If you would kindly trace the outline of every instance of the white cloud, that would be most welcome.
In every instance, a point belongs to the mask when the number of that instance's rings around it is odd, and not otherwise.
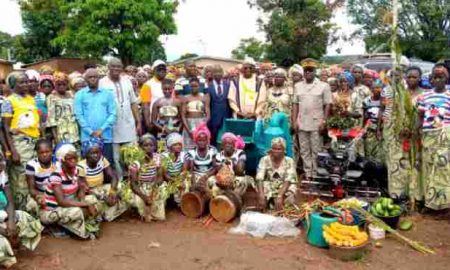
[[[227,57],[231,56],[231,50],[237,47],[241,38],[256,37],[264,41],[264,34],[258,31],[258,27],[256,21],[258,17],[258,11],[255,9],[250,9],[245,0],[190,0],[180,4],[178,11],[175,17],[178,29],[178,34],[169,36],[165,46],[169,60],[172,60],[187,52],[201,54]]]
[[[19,34],[23,32],[22,22],[20,14],[20,10],[19,6],[16,1],[12,0],[0,0],[0,31],[8,33],[14,35]]]

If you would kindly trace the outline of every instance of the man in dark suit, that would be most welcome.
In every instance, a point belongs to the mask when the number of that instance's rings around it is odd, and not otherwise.
[[[229,81],[223,79],[223,75],[224,73],[222,68],[219,64],[212,67],[213,77],[213,81],[208,85],[207,92],[210,96],[210,107],[211,117],[208,126],[211,132],[212,137],[210,142],[214,145],[218,144],[217,143],[217,136],[224,123],[225,119],[232,117],[232,112],[227,99],[229,91],[230,83]]]

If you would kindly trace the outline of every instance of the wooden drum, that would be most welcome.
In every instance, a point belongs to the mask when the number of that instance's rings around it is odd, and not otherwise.
[[[193,192],[188,192],[183,194],[181,198],[181,210],[184,215],[191,218],[197,218],[201,216],[202,216],[205,211],[209,198],[206,194],[198,191],[191,191]]]
[[[226,223],[232,221],[239,213],[241,209],[242,204],[242,200],[238,195],[233,192],[226,192],[225,194],[219,195],[212,199],[209,204],[210,212],[211,216],[216,220],[220,222]]]

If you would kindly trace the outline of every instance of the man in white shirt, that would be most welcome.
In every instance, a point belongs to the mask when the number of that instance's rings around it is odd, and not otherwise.
[[[137,138],[136,135],[141,135],[141,123],[138,106],[137,99],[134,92],[133,86],[127,75],[122,75],[123,67],[122,61],[116,58],[111,58],[108,62],[108,75],[101,79],[99,83],[100,87],[113,91],[115,98],[117,110],[117,120],[113,128],[113,152],[114,166],[120,180],[123,176],[123,171],[120,162],[120,147],[124,145],[136,142]]]

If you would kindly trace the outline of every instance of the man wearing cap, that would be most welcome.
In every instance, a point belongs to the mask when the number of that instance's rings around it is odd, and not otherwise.
[[[292,116],[293,129],[298,132],[300,148],[300,155],[303,161],[303,166],[306,178],[310,179],[317,173],[317,161],[318,153],[321,149],[322,145],[322,138],[319,132],[326,129],[326,120],[329,114],[332,99],[331,92],[329,85],[315,78],[315,71],[318,66],[318,62],[310,58],[302,60],[301,64],[304,70],[304,76],[305,80],[299,83],[295,87],[294,100],[294,104]]]
[[[155,60],[152,66],[153,74],[150,80],[147,81],[142,87],[140,91],[140,97],[143,108],[144,119],[147,130],[151,130],[151,110],[156,100],[164,96],[162,89],[162,82],[165,78],[167,74],[167,67],[165,62],[161,60]]]
[[[228,97],[228,101],[233,112],[234,117],[246,119],[255,119],[262,116],[267,97],[267,93],[265,85],[262,80],[258,79],[255,73],[255,67],[256,63],[253,59],[249,58],[242,64],[241,72],[236,80],[231,81]]]
[[[182,95],[180,96],[185,96],[191,94],[191,92],[190,79],[196,77],[198,78],[200,84],[199,88],[200,87],[199,91],[204,94],[206,93],[205,80],[202,76],[200,76],[196,65],[194,61],[190,59],[185,61],[184,67],[185,71],[186,74],[178,79],[175,84],[175,93],[177,96]]]

